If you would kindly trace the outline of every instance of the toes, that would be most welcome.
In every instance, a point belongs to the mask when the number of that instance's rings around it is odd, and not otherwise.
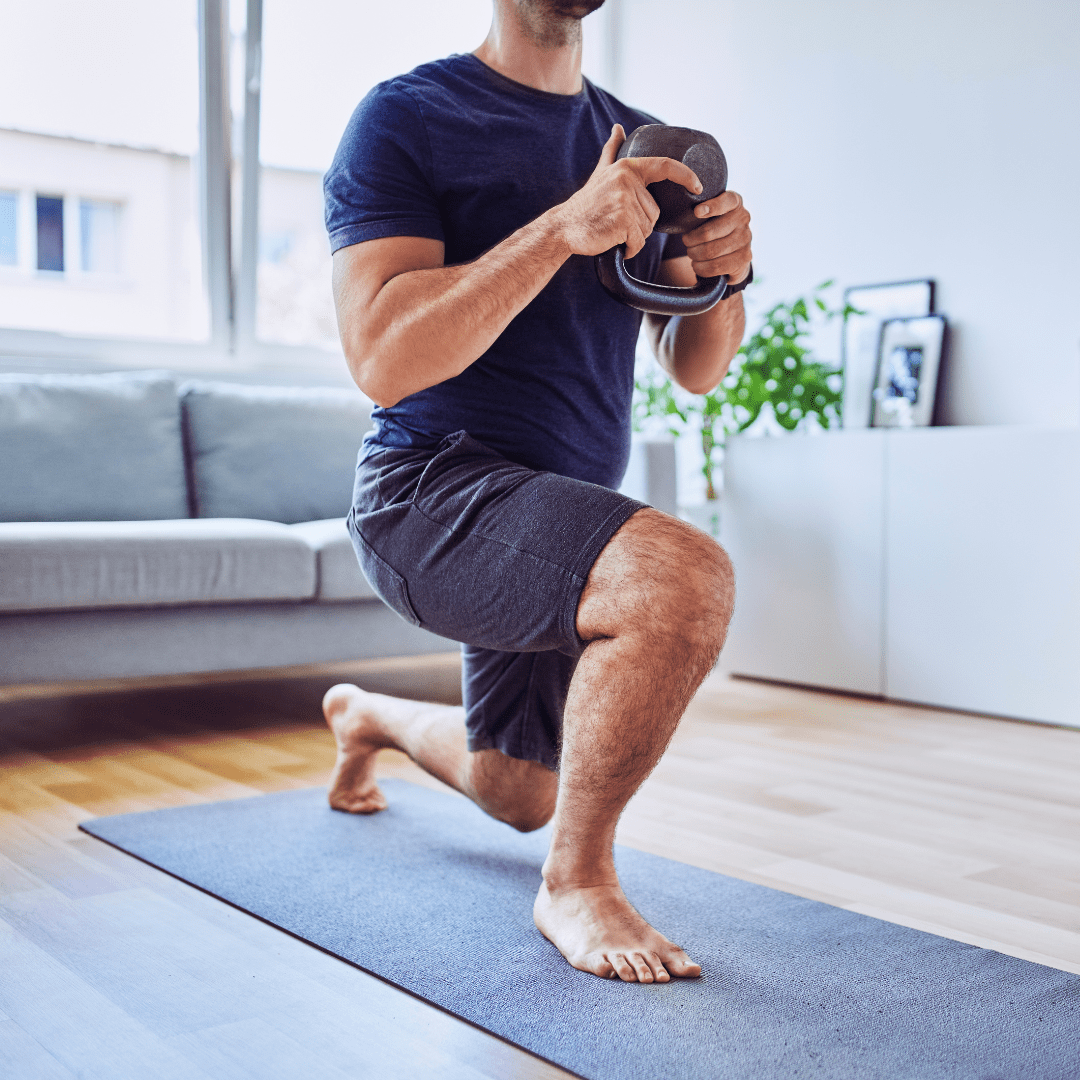
[[[631,953],[628,959],[634,971],[637,981],[643,983],[651,983],[655,980],[653,970],[643,955],[639,953]]]
[[[606,955],[593,953],[583,958],[570,961],[571,965],[579,970],[591,973],[605,979],[617,979],[619,976],[613,964]]]
[[[670,980],[670,976],[664,965],[659,955],[655,953],[648,953],[647,957],[654,977],[657,982],[666,982]]]
[[[618,976],[622,981],[631,982],[636,981],[636,974],[634,969],[628,961],[627,957],[620,953],[614,953],[606,957]]]
[[[701,969],[700,965],[691,960],[680,948],[667,957],[664,962],[669,972],[676,977],[695,978],[701,976]]]
[[[353,794],[343,794],[331,793],[328,800],[332,809],[358,814],[372,814],[386,809],[388,805],[380,790],[360,796]]]

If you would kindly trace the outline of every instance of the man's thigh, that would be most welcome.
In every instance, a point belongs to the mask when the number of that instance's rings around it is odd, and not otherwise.
[[[579,598],[599,553],[627,520],[644,505],[608,489],[514,464],[461,432],[444,440],[437,451],[378,449],[368,452],[359,465],[350,529],[360,563],[375,591],[405,619],[463,644],[463,692],[469,748],[474,751],[494,749],[509,757],[556,768],[564,705],[570,681],[584,645],[576,626]]]
[[[462,432],[444,439],[436,451],[383,449],[371,451],[359,467],[350,528],[362,568],[377,593],[404,618],[431,631],[479,649],[518,653],[556,651],[575,659],[585,646],[576,628],[577,605],[595,559],[614,534],[643,505],[609,489],[514,464]]]

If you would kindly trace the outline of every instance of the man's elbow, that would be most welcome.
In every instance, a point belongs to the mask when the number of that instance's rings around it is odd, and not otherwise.
[[[697,395],[706,395],[714,391],[719,385],[727,373],[729,364],[725,364],[719,369],[714,367],[710,370],[685,372],[675,368],[674,380],[680,387],[690,393]]]
[[[382,366],[377,363],[371,350],[362,348],[355,344],[345,346],[345,356],[347,365],[354,381],[360,390],[380,408],[389,408],[397,404],[403,396],[388,380]]]
[[[384,409],[393,407],[405,396],[398,392],[376,373],[368,373],[362,369],[358,371],[350,365],[354,380],[362,392],[377,406]]]
[[[679,384],[688,392],[695,395],[708,395],[718,387],[721,379],[716,379],[715,381],[703,382],[694,382]]]
[[[401,396],[377,390],[370,390],[361,385],[360,388],[373,402],[377,407],[385,409],[392,408],[401,400]]]

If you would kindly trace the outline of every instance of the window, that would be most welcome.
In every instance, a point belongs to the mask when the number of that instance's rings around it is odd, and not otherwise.
[[[84,200],[80,201],[80,246],[81,268],[84,273],[105,274],[117,274],[120,270],[120,221],[121,207],[118,203]]]
[[[4,6],[4,39],[19,45],[5,50],[0,79],[0,263],[11,268],[0,275],[0,329],[55,331],[68,335],[187,342],[208,341],[209,325],[201,239],[198,166],[200,89],[198,0],[149,3],[144,0],[38,0]]]
[[[38,195],[36,200],[37,218],[37,269],[43,271],[64,272],[63,198]]]
[[[17,231],[18,194],[13,192],[0,192],[0,266],[16,266],[18,261]]]
[[[263,0],[259,220],[256,335],[262,341],[339,348],[330,282],[331,262],[323,218],[322,175],[329,166],[352,111],[374,84],[421,64],[455,52],[470,52],[485,38],[491,18],[491,0],[402,0],[397,4],[335,0],[311,0],[301,5],[289,0]]]

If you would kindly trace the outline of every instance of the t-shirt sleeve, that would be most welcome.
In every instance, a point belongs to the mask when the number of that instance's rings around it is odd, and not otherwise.
[[[324,181],[325,219],[332,251],[367,240],[395,236],[415,236],[445,240],[432,173],[430,146],[420,109],[407,90],[386,82],[374,88],[354,111]]]

